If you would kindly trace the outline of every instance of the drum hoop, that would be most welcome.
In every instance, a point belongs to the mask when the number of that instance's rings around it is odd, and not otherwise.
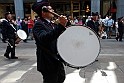
[[[75,26],[81,26],[87,28],[92,31],[94,32],[98,39],[99,45],[99,52],[95,60],[92,62],[84,66],[78,66],[72,65],[67,62],[60,56],[60,57],[64,62],[66,66],[77,69],[84,68],[91,64],[95,62],[95,61],[98,57],[101,51],[101,49],[100,38],[99,37],[93,29],[87,26],[77,25],[72,25],[68,27]]]

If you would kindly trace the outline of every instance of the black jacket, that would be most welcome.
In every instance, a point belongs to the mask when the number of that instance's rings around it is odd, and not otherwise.
[[[23,29],[26,33],[28,36],[28,28],[27,24],[24,23],[26,22],[21,22],[22,31]]]
[[[122,22],[118,22],[118,30],[119,32],[123,32],[124,24]]]
[[[44,19],[42,18],[36,22],[33,28],[33,32],[36,43],[37,49],[36,53],[37,57],[37,67],[38,71],[39,71],[46,74],[57,72],[61,62],[58,60],[57,60],[48,53],[41,48],[40,46],[44,46],[45,47],[51,51],[55,54],[55,57],[59,57],[57,50],[57,39],[61,33],[65,30],[65,27],[60,24],[56,25],[54,25],[54,30],[53,27]]]
[[[98,36],[98,32],[100,30],[98,29],[99,25],[98,21],[94,23],[93,20],[89,20],[87,23],[87,26],[94,30]]]
[[[2,31],[3,39],[8,39],[6,38],[10,39],[14,39],[15,37],[15,32],[16,30],[10,25],[11,23],[14,27],[14,25],[11,21],[5,20],[3,20],[2,25]]]

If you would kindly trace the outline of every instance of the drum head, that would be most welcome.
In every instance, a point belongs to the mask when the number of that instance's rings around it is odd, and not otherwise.
[[[100,43],[98,38],[94,32],[94,31],[88,28],[81,26],[72,26],[68,28],[67,27],[66,31],[61,34],[58,39],[57,46],[58,51],[62,59],[69,64],[75,67],[83,67],[88,65],[95,61],[95,60],[99,54],[100,48]]]
[[[18,30],[17,33],[18,37],[23,40],[27,38],[27,33],[26,35],[25,31],[21,30]]]

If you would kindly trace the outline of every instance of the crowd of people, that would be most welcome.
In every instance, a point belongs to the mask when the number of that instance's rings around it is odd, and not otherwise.
[[[101,14],[100,16],[98,13],[97,11],[96,14],[95,13],[90,16],[89,16],[85,19],[82,17],[81,16],[77,18],[75,15],[72,19],[71,15],[66,15],[66,16],[68,20],[66,27],[68,27],[72,25],[79,25],[88,26],[95,31],[97,35],[101,38],[106,39],[104,38],[110,39],[114,33],[115,37],[116,35],[116,40],[122,41],[123,31],[124,23],[123,22],[124,18],[122,17],[121,17],[116,20],[112,19],[112,16],[108,16],[108,14],[105,18],[101,18]],[[39,16],[35,16],[34,20],[33,18],[32,20],[30,16],[29,17],[21,19],[20,18],[19,16],[17,19],[18,20],[12,20],[14,19],[10,20],[14,23],[14,26],[16,29],[17,30],[21,29],[25,31],[27,35],[27,37],[28,38],[25,40],[23,40],[26,44],[27,42],[28,41],[26,40],[28,39],[33,40],[34,38],[32,32],[33,26],[35,22],[39,19]],[[55,17],[51,19],[51,22],[57,24],[59,23],[57,18]],[[92,24],[95,22],[95,25]],[[5,44],[4,38],[3,41]],[[119,23],[122,22],[122,24]],[[95,17],[93,16],[95,15]],[[121,31],[120,29],[121,27]],[[94,22],[91,22],[92,21]]]
[[[107,16],[104,18],[100,17],[102,16],[97,13],[99,12],[92,12],[92,15],[87,17],[87,18],[85,21],[83,17],[81,17],[75,18],[77,17],[71,18],[71,17],[69,14],[67,17],[68,19],[67,26],[74,25],[81,25],[90,27],[91,29],[95,31],[95,32],[100,38],[105,39],[111,39],[113,34],[114,35],[115,35],[116,38],[114,38],[118,41],[122,41],[123,36],[124,24],[124,17],[121,17],[116,20],[116,22],[113,18],[112,20],[112,16],[105,15]]]

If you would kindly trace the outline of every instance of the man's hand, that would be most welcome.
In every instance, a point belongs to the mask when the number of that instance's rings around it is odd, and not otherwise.
[[[67,19],[66,16],[61,15],[58,19],[60,24],[64,26],[65,27],[67,23]]]

